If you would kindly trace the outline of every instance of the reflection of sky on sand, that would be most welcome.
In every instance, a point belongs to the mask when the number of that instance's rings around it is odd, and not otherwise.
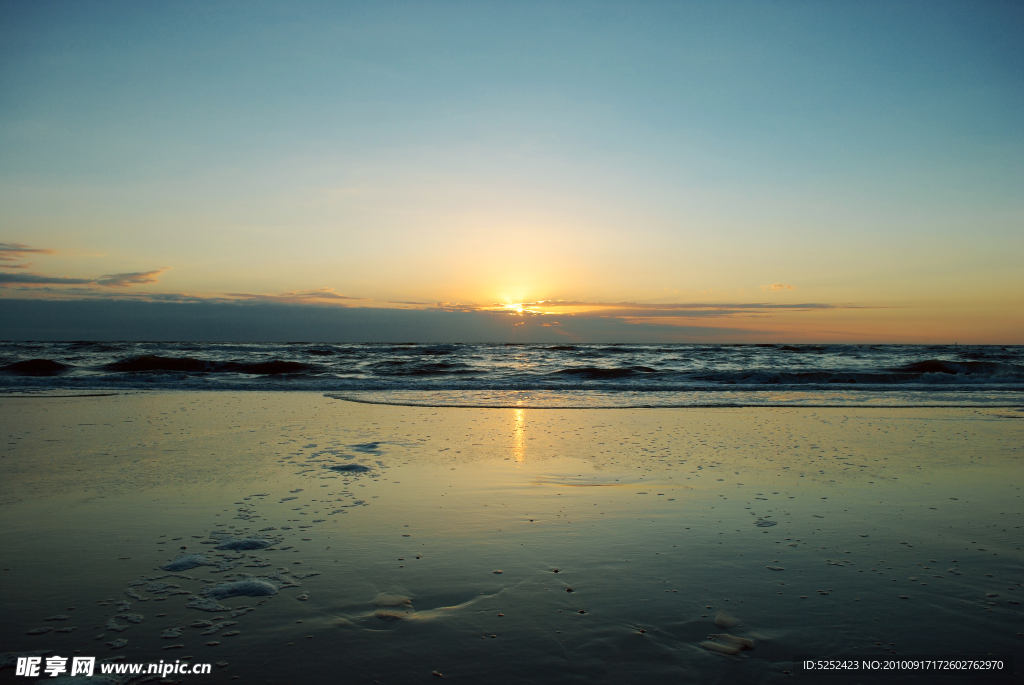
[[[11,436],[3,463],[5,582],[22,591],[4,596],[0,641],[14,649],[96,649],[85,628],[103,624],[117,612],[92,601],[122,595],[128,584],[215,531],[282,536],[284,544],[252,552],[271,565],[234,569],[253,574],[318,572],[270,598],[229,598],[224,605],[256,607],[238,619],[240,633],[211,648],[187,628],[181,640],[191,650],[208,650],[247,682],[287,680],[298,662],[315,681],[343,668],[354,679],[419,682],[436,670],[464,682],[557,682],[672,678],[704,682],[771,682],[797,653],[874,655],[997,652],[1013,648],[1020,616],[1021,521],[1016,446],[1022,443],[1021,421],[971,411],[825,410],[608,411],[415,409],[351,404],[302,395],[165,394],[52,402],[44,412],[31,400],[5,401],[2,428]],[[145,660],[162,653],[161,630],[208,617],[172,597],[158,603],[141,585],[131,610],[147,617],[125,631],[127,660]],[[703,647],[721,610],[741,621],[729,634],[755,643],[733,662]],[[50,615],[75,612],[76,633],[27,636]],[[365,463],[368,473],[340,474],[325,467],[334,463]],[[331,513],[344,490],[364,503]],[[222,581],[211,566],[187,574]],[[172,580],[190,590],[202,581]]]

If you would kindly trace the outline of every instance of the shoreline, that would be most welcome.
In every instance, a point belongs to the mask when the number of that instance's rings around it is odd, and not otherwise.
[[[66,394],[53,394],[60,391],[41,390],[37,393],[16,394],[0,391],[0,399],[63,399],[143,395],[167,393],[260,394],[291,394],[314,395],[338,401],[358,404],[418,408],[449,409],[598,410],[692,409],[696,410],[721,409],[925,409],[1024,410],[1024,398],[1016,402],[998,403],[929,403],[885,404],[816,403],[799,401],[767,403],[740,402],[732,403],[724,402],[661,404],[602,404],[594,402],[585,404],[524,404],[520,401],[495,404],[467,401],[463,403],[391,400],[386,398],[367,399],[349,393],[304,389],[247,389],[210,387],[200,389],[150,388],[125,388],[110,392]],[[597,391],[584,390],[574,391],[535,390],[530,392],[541,396],[574,395],[588,394],[612,397],[632,393],[640,395],[670,394],[675,395],[710,394],[706,391],[683,392]],[[357,392],[393,395],[423,393],[415,390],[374,391]],[[771,390],[717,391],[717,394],[727,395],[734,392],[755,393],[778,393]],[[465,393],[457,391],[428,391],[435,395],[445,393],[455,396]],[[907,392],[903,391],[876,390],[870,393]],[[1001,391],[1018,396],[1018,391]],[[795,393],[791,394],[813,395],[818,393]],[[916,393],[927,397],[927,392]]]

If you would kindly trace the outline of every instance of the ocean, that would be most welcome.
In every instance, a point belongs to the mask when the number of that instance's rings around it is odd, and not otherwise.
[[[435,406],[552,408],[739,406],[1024,407],[1024,346],[831,345],[499,344],[395,344],[91,342],[0,342],[0,393],[28,393],[137,390],[319,391],[344,400],[413,406]]]
[[[829,683],[1018,683],[1020,678],[1024,543],[1021,455],[1024,438],[1024,348],[987,346],[232,344],[75,342],[0,343],[0,503],[3,507],[0,684],[26,681],[16,666],[73,656],[96,660],[97,683],[142,683],[121,667],[209,669],[203,683],[495,683],[501,685],[690,682],[718,685],[801,681]],[[854,664],[858,670],[818,674],[805,664]]]

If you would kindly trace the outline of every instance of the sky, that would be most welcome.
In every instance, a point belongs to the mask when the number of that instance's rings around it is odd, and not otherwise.
[[[269,335],[256,324],[270,310],[311,323],[328,316],[349,322],[338,335],[361,340],[388,339],[397,320],[406,340],[464,338],[659,341],[1024,343],[1024,5],[1017,2],[173,2],[41,2],[0,2],[0,300],[9,300],[0,338],[24,336],[47,311],[78,312],[50,336],[87,337],[82,316],[101,309],[130,323],[144,311],[174,311],[161,335],[171,339],[227,335],[202,312],[231,311],[233,339]]]

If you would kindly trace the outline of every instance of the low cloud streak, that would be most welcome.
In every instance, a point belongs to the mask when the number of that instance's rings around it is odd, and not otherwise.
[[[321,288],[312,290],[296,291],[291,291],[279,294],[227,293],[222,296],[209,298],[213,300],[222,301],[273,302],[295,304],[310,304],[331,303],[342,306],[346,306],[342,301],[366,301],[370,298],[349,296],[334,292],[334,288]]]
[[[104,275],[95,281],[97,285],[112,287],[128,287],[134,285],[154,283],[158,282],[158,276],[167,271],[170,267],[163,267],[156,270],[145,272],[136,272]]]
[[[59,285],[76,286],[127,287],[158,282],[158,276],[169,269],[165,267],[160,269],[146,272],[135,272],[105,275],[98,278],[80,278],[58,277],[35,273],[0,273],[0,288],[14,285],[23,286],[46,286]],[[28,265],[0,265],[9,268],[23,268]],[[65,291],[55,291],[60,292],[72,293],[82,289],[76,288]],[[54,289],[46,289],[52,292]]]
[[[10,284],[29,285],[72,285],[95,284],[96,279],[87,279],[60,277],[52,277],[39,274],[28,274],[0,273],[0,287]]]
[[[25,253],[53,254],[54,250],[41,248],[34,248],[23,244],[0,242],[0,262],[18,262],[24,258]],[[32,263],[0,263],[0,268],[23,269],[32,266]]]
[[[40,248],[34,248],[26,245],[15,243],[10,243],[0,242],[0,254],[7,253],[29,253],[52,254],[56,253],[53,249]]]

